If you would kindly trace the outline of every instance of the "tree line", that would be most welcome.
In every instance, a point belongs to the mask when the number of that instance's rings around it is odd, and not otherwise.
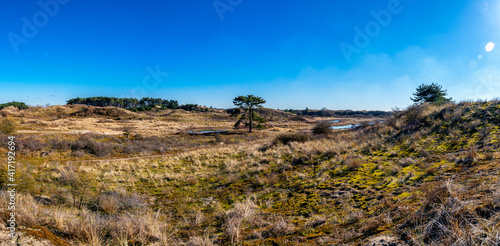
[[[12,106],[17,107],[19,109],[28,109],[29,107],[23,102],[18,102],[15,101],[11,102],[0,104],[0,110],[7,107]]]
[[[177,100],[168,100],[157,98],[144,97],[140,99],[132,98],[101,97],[93,97],[81,98],[77,97],[67,101],[67,105],[81,104],[89,106],[94,106],[101,107],[112,106],[120,108],[124,108],[133,111],[149,111],[159,106],[163,109],[175,109],[179,107],[179,104]]]
[[[286,109],[282,111],[293,113],[297,115],[306,116],[330,117],[345,116],[351,117],[360,116],[371,117],[373,116],[377,117],[381,117],[390,115],[390,112],[375,110],[368,111],[362,110],[363,111],[357,110],[332,110],[326,109],[316,110],[312,110],[307,108],[303,110]]]

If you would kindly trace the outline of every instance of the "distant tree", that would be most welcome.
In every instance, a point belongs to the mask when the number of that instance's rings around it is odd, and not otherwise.
[[[29,107],[23,102],[18,102],[14,101],[12,102],[1,104],[0,105],[0,110],[6,107],[12,106],[16,107],[21,110],[24,109],[28,109]]]
[[[310,111],[311,113],[311,110],[307,107],[303,110],[302,110],[301,114],[304,115],[308,115]]]
[[[179,107],[178,101],[174,100],[167,100],[159,98],[154,98],[144,97],[140,99],[132,98],[126,98],[104,97],[95,97],[81,98],[77,97],[69,100],[67,102],[68,105],[79,104],[83,104],[89,106],[94,106],[101,107],[112,106],[121,108],[125,108],[135,112],[140,111],[148,111],[155,110],[159,108],[164,109],[175,109]]]
[[[200,109],[199,105],[197,104],[184,104],[186,105],[181,105],[179,108],[183,109],[187,111],[196,111]]]
[[[133,124],[131,123],[125,123],[122,128],[123,132],[123,133],[127,138],[127,140],[130,140],[130,135],[134,132],[135,128]]]
[[[253,95],[248,95],[246,96],[239,96],[233,99],[233,103],[241,109],[243,114],[235,125],[236,126],[240,125],[243,121],[248,120],[249,132],[251,133],[252,131],[252,127],[254,119],[255,120],[261,122],[265,120],[259,116],[255,111],[256,108],[262,108],[262,104],[265,104],[266,102],[262,97],[258,97]]]
[[[447,92],[446,90],[443,90],[441,85],[434,83],[433,83],[429,85],[423,84],[421,85],[417,88],[415,93],[413,93],[414,97],[410,99],[412,100],[416,103],[422,103],[426,102],[430,103],[437,102],[447,102],[451,101],[451,98],[446,98]]]

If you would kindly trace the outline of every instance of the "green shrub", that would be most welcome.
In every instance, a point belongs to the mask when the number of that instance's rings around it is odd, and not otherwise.
[[[18,127],[18,124],[13,119],[9,118],[6,118],[2,120],[0,124],[0,130],[3,134],[10,135],[16,132]]]

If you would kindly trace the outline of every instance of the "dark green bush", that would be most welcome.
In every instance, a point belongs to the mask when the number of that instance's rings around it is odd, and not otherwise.
[[[29,107],[23,102],[18,102],[14,101],[12,102],[1,104],[0,105],[0,110],[6,107],[12,106],[16,107],[21,110],[22,109],[28,109]]]
[[[148,111],[154,109],[157,105],[164,109],[168,108],[173,109],[177,108],[179,105],[176,100],[169,100],[158,98],[154,98],[144,97],[140,99],[132,98],[126,98],[104,97],[95,97],[81,98],[77,97],[69,100],[67,102],[68,105],[81,104],[89,106],[94,106],[101,107],[112,106],[122,108],[124,108],[135,111]]]

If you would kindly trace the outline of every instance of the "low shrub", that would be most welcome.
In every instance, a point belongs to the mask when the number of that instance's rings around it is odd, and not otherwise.
[[[117,213],[120,209],[122,205],[119,199],[119,197],[113,194],[102,194],[98,199],[97,205],[104,213],[108,214],[112,214]]]
[[[28,151],[42,151],[46,149],[49,145],[45,142],[38,138],[38,136],[31,136],[27,138],[18,138],[16,143],[19,149],[19,150]]]
[[[294,121],[306,121],[308,120],[304,117],[297,115],[290,117],[289,120]]]
[[[12,118],[4,118],[0,123],[0,132],[2,132],[4,134],[9,135],[13,134],[17,131],[18,125]]]
[[[75,152],[78,151],[82,151],[85,147],[85,143],[79,140],[76,140],[70,144],[70,149]]]
[[[331,124],[327,122],[321,122],[317,124],[316,125],[313,129],[313,134],[318,135],[327,135],[332,133],[332,131]]]
[[[130,193],[124,190],[119,190],[117,191],[108,191],[101,194],[96,197],[96,200],[91,203],[96,206],[90,208],[94,209],[99,210],[107,214],[112,214],[125,211],[130,212],[146,209],[148,204],[144,200],[141,196],[135,193]]]
[[[71,149],[70,143],[66,140],[62,139],[52,139],[50,140],[49,141],[50,146],[51,144],[52,149],[56,150],[67,151]]]
[[[88,148],[89,152],[90,153],[99,157],[104,157],[110,155],[112,150],[112,146],[108,143],[100,142],[102,143],[97,142],[93,142],[92,144],[85,146]]]
[[[310,136],[309,136],[306,134],[284,134],[277,136],[273,142],[273,144],[276,144],[281,143],[285,145],[286,145],[292,142],[305,142],[310,140]]]
[[[97,142],[97,141],[93,136],[89,135],[83,135],[83,136],[76,140],[72,143],[70,145],[70,149],[74,152],[80,151],[84,151],[90,154],[100,157],[102,157],[110,155],[113,149],[112,145],[110,143],[102,142]]]

